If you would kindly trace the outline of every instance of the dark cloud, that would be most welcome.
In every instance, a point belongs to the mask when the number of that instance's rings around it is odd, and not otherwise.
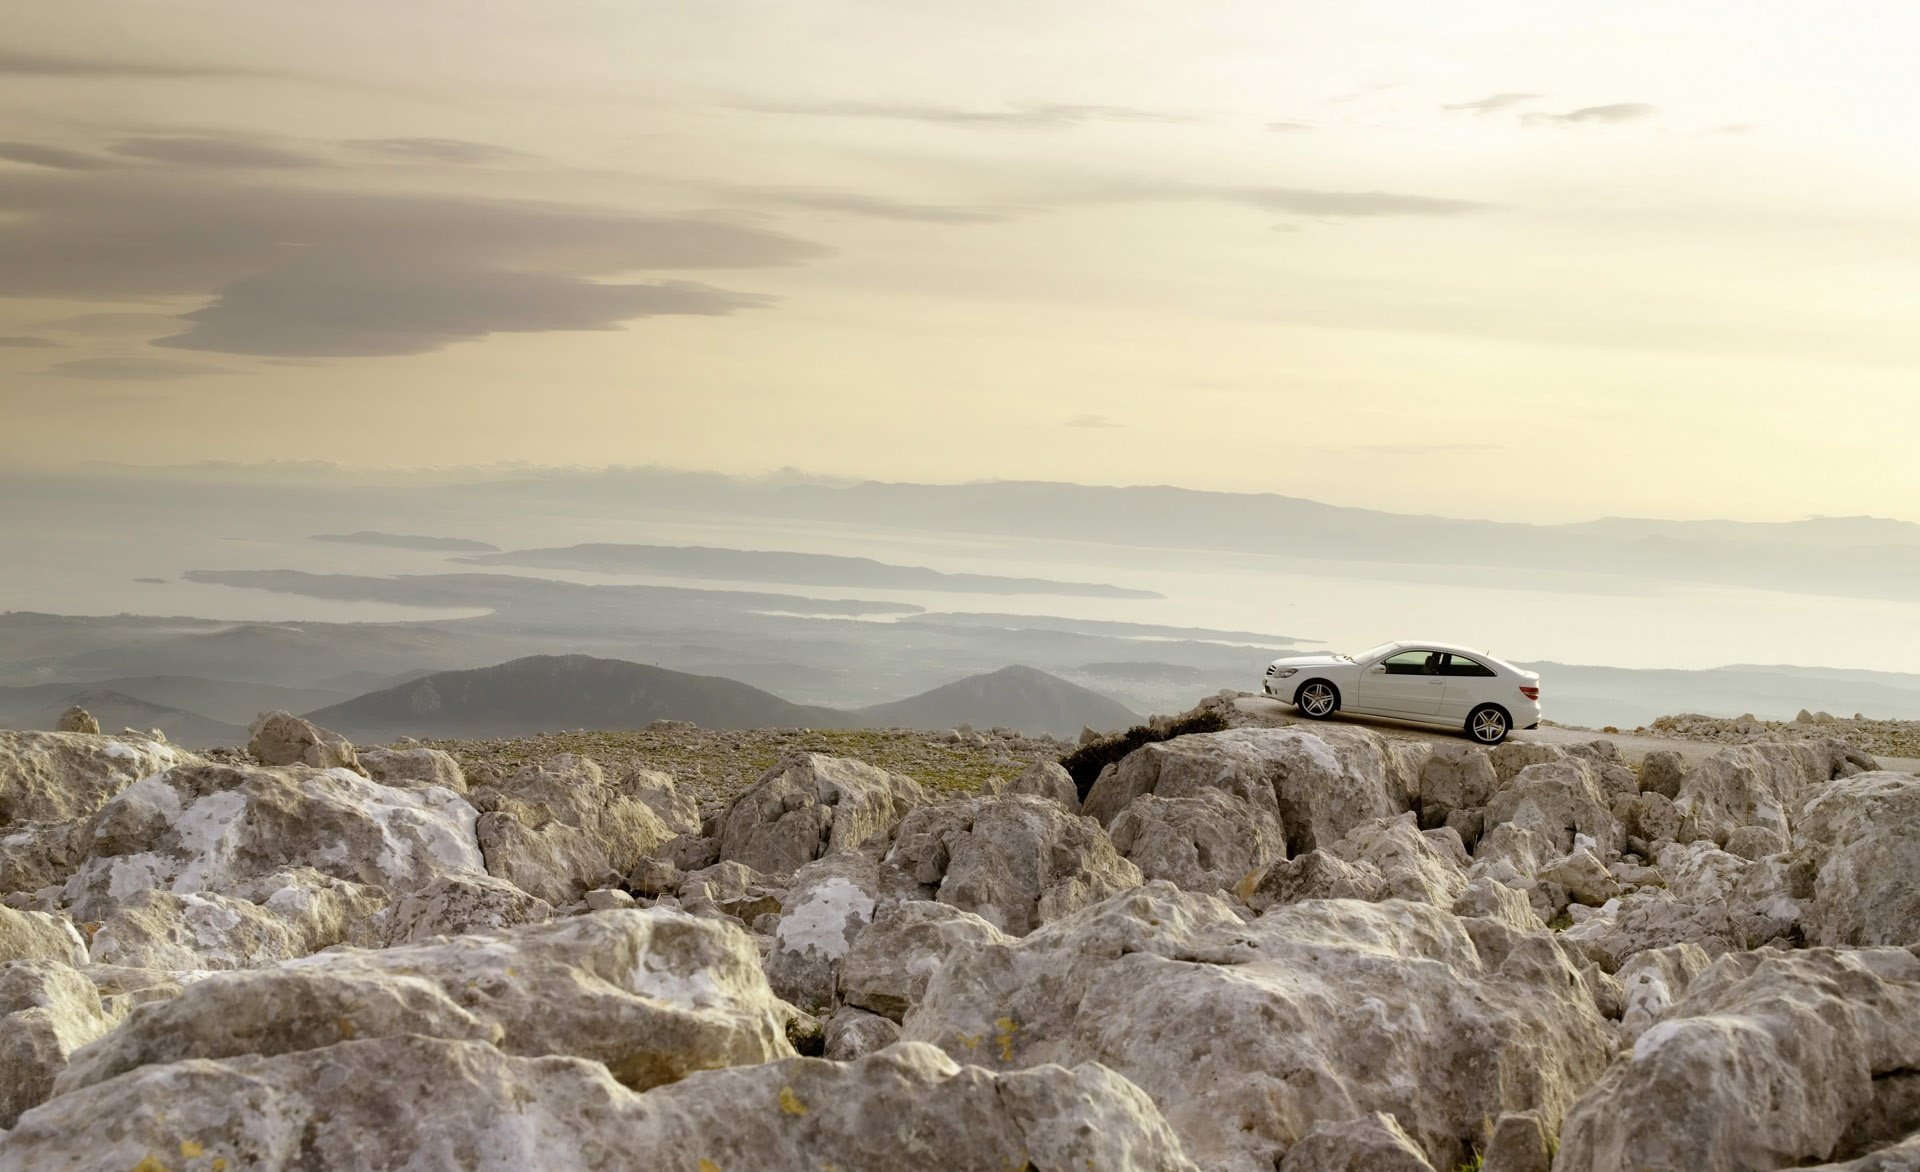
[[[0,143],[0,160],[4,160],[36,166],[62,170],[84,171],[102,169],[112,165],[106,160],[82,153],[40,144],[8,141]]]
[[[304,168],[322,165],[322,159],[242,139],[205,136],[145,137],[123,140],[110,148],[115,154],[187,167],[221,169],[259,169]]]
[[[745,107],[762,112],[833,117],[887,119],[966,127],[1053,128],[1076,126],[1096,122],[1185,122],[1191,118],[1129,107],[1041,103],[1013,105],[998,109],[977,109],[874,103],[830,103],[801,105],[761,105]]]
[[[875,218],[928,223],[959,224],[999,222],[1013,218],[1014,210],[1008,209],[926,204],[852,192],[803,188],[759,188],[744,190],[741,194],[757,202],[821,211],[842,213]]]
[[[630,318],[667,313],[719,314],[766,303],[761,298],[685,283],[599,283],[648,270],[731,269],[793,264],[825,254],[821,247],[782,233],[709,219],[646,216],[567,205],[267,187],[218,180],[210,173],[139,170],[119,173],[110,184],[67,175],[27,174],[0,183],[0,295],[130,300],[145,297],[213,297],[215,301],[176,324],[186,328],[158,345],[254,355],[329,357],[417,353],[490,332],[606,328]]]
[[[158,78],[193,78],[219,76],[251,76],[253,72],[217,66],[130,62],[106,59],[57,57],[16,50],[0,49],[0,76]]]
[[[30,336],[0,336],[0,348],[14,348],[18,349],[33,348],[52,348],[57,347],[58,343],[46,338]]]
[[[227,375],[235,372],[227,368],[205,364],[146,357],[97,357],[56,363],[42,373],[64,378],[110,381],[165,381],[212,375]]]
[[[1442,105],[1444,110],[1451,111],[1461,111],[1484,115],[1540,98],[1542,94],[1521,92],[1501,92],[1474,101]]]
[[[1379,191],[1353,192],[1295,188],[1265,187],[1222,190],[1220,196],[1264,209],[1311,216],[1362,217],[1405,215],[1456,215],[1488,210],[1491,205],[1465,200]]]
[[[1529,121],[1549,122],[1565,124],[1594,123],[1616,123],[1630,121],[1646,117],[1656,112],[1657,108],[1650,104],[1630,102],[1585,107],[1558,114],[1536,114],[1527,116]]]
[[[399,161],[462,165],[473,165],[529,159],[534,157],[523,152],[479,142],[444,138],[416,137],[351,140],[343,144],[359,151]]]

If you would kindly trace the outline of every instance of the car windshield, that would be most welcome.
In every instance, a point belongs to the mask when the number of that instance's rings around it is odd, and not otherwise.
[[[1356,662],[1364,662],[1382,655],[1396,647],[1397,643],[1390,642],[1369,649],[1360,653],[1347,656],[1350,661]]]

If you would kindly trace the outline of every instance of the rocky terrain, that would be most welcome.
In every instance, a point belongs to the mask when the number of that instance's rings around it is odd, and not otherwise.
[[[1055,760],[1067,746],[1000,733],[709,732],[678,726],[500,742],[361,746],[281,712],[261,717],[246,748],[194,753],[69,712],[60,731],[0,735],[0,1169],[476,1168],[840,1169],[1601,1172],[1804,1168],[1874,1172],[1920,1169],[1920,776],[1887,770],[1849,741],[1818,734],[1729,745],[1696,766],[1657,751],[1632,767],[1605,741],[1478,748],[1349,726],[1249,727],[1221,697],[1216,731],[1145,740],[1081,787]]]
[[[1872,754],[1902,758],[1920,757],[1920,720],[1873,719],[1857,714],[1849,718],[1802,710],[1793,721],[1760,720],[1749,714],[1734,718],[1719,718],[1696,714],[1665,715],[1633,731],[1651,736],[1723,744],[1745,744],[1766,741],[1800,740],[1810,738],[1837,738]]]

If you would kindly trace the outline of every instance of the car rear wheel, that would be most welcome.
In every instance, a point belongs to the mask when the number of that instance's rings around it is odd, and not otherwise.
[[[1465,726],[1466,733],[1478,743],[1491,746],[1503,742],[1511,729],[1511,719],[1505,710],[1496,705],[1488,704],[1476,708],[1470,713]]]
[[[1306,716],[1313,719],[1328,719],[1338,709],[1340,701],[1338,690],[1328,681],[1317,679],[1304,683],[1296,692],[1295,705]]]

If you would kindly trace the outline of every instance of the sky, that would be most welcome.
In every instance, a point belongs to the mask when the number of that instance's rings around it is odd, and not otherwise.
[[[746,0],[328,0],[13,0],[0,53],[0,454],[11,468],[305,459],[381,468],[479,464],[642,465],[945,482],[1013,478],[1271,492],[1389,510],[1545,522],[1613,515],[1770,520],[1864,514],[1919,520],[1920,158],[1911,148],[1920,8],[1880,3],[1279,2]]]

